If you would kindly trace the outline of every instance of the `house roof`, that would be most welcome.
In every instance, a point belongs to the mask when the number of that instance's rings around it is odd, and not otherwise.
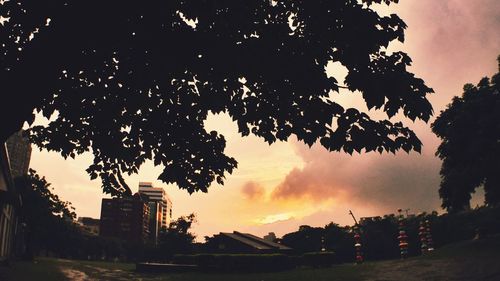
[[[259,250],[292,250],[288,247],[277,243],[272,242],[251,234],[234,231],[233,233],[220,232],[220,235],[225,236],[238,241]]]

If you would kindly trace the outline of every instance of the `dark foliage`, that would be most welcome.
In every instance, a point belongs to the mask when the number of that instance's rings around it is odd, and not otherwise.
[[[442,207],[450,211],[460,211],[469,207],[471,196],[479,186],[483,186],[485,191],[485,203],[489,205],[495,205],[500,203],[500,72],[490,78],[484,78],[475,86],[471,84],[464,85],[464,94],[460,97],[454,97],[452,102],[438,117],[432,125],[432,130],[442,141],[436,153],[443,161],[440,173],[442,179],[439,193],[442,200]],[[500,56],[499,58],[499,71],[500,69]]]
[[[333,252],[335,255],[335,260],[338,262],[345,261],[354,261],[355,256],[355,252],[353,251],[354,239],[353,235],[350,232],[350,227],[340,227],[338,224],[331,223],[326,225],[324,234],[325,250]]]
[[[481,207],[458,213],[446,214],[439,216],[431,216],[432,230],[433,238],[436,246],[439,247],[450,243],[477,238],[482,238],[489,236],[500,234],[500,206],[495,207]]]
[[[361,233],[362,247],[363,255],[366,260],[378,260],[382,259],[395,258],[399,257],[399,250],[397,236],[398,238],[398,233],[397,218],[393,215],[389,215],[382,218],[377,218],[373,220],[367,220],[362,222]]]
[[[400,258],[400,249],[398,243],[398,220],[396,216],[392,214],[382,217],[378,217],[366,220],[362,222],[362,242],[365,259],[370,260],[376,260]],[[421,254],[419,237],[418,234],[418,228],[421,221],[426,219],[429,217],[426,213],[418,216],[410,216],[404,219],[404,229],[408,236],[407,240],[408,244],[408,256],[416,256]]]
[[[24,258],[31,259],[35,256],[40,255],[50,255],[64,258],[85,259],[91,259],[95,260],[104,259],[111,260],[116,258],[124,260],[129,260],[137,253],[127,248],[127,245],[122,241],[112,238],[106,238],[89,235],[82,231],[74,222],[76,215],[73,208],[69,202],[62,201],[58,196],[52,193],[52,189],[44,177],[40,176],[34,170],[30,169],[29,174],[15,179],[15,184],[19,191],[23,204],[21,211],[21,218],[26,226],[24,232],[26,246]]]
[[[42,177],[37,174],[34,170],[30,169],[29,174],[15,179],[15,184],[19,191],[23,204],[21,211],[22,220],[26,223],[26,256],[31,259],[34,255],[39,254],[42,250],[56,252],[63,252],[69,242],[69,237],[72,237],[76,230],[72,227],[71,223],[76,216],[74,209],[69,202],[62,201],[58,196],[52,193],[49,183]]]
[[[335,259],[340,262],[349,262],[354,260],[354,239],[350,227],[341,227],[335,223],[330,223],[323,228],[319,227],[312,227],[305,225],[300,227],[298,231],[286,234],[280,240],[281,243],[292,248],[299,253],[318,253],[324,251],[332,252],[335,253]]]
[[[144,260],[167,261],[175,254],[183,254],[192,253],[194,248],[194,241],[196,237],[190,230],[193,223],[196,223],[196,217],[193,213],[187,216],[183,216],[172,222],[168,228],[160,233],[158,240],[158,245],[150,245],[146,247]]]
[[[463,212],[439,215],[435,212],[428,214],[424,213],[417,216],[410,216],[404,219],[405,230],[408,236],[408,256],[416,256],[421,254],[418,230],[420,222],[424,220],[429,220],[434,247],[438,248],[450,243],[493,235],[500,234],[500,207],[482,207]],[[330,223],[323,228],[319,227],[301,226],[299,230],[282,236],[281,243],[295,249],[297,254],[304,254],[308,252],[318,252],[323,246],[326,251],[335,253],[335,262],[354,262],[354,241],[351,227],[340,227],[336,224]],[[400,257],[398,242],[398,218],[392,214],[379,217],[365,219],[360,222],[363,255],[366,260],[396,259]]]
[[[178,185],[189,192],[200,191],[206,192],[212,182],[223,183],[226,173],[231,173],[237,164],[236,160],[224,154],[225,138],[216,131],[207,132],[203,124],[209,113],[226,113],[236,122],[242,137],[253,133],[269,143],[295,136],[309,146],[318,141],[329,150],[346,152],[411,150],[420,151],[421,143],[414,133],[401,123],[373,120],[365,113],[353,108],[344,108],[334,101],[340,86],[362,95],[368,107],[383,110],[389,118],[400,112],[411,120],[420,119],[427,121],[433,110],[425,95],[433,91],[406,69],[412,61],[404,52],[385,53],[385,48],[393,41],[404,41],[405,24],[397,15],[381,16],[370,7],[374,3],[391,4],[397,0],[351,0],[249,1],[245,0],[159,1],[144,3],[125,0],[116,1],[10,0],[0,5],[0,14],[9,20],[0,27],[1,52],[0,67],[0,83],[7,99],[0,107],[0,142],[21,128],[24,121],[33,122],[33,109],[48,117],[57,112],[57,117],[46,126],[35,126],[31,131],[31,140],[40,147],[71,157],[89,151],[94,154],[94,163],[86,170],[92,179],[100,177],[104,191],[113,195],[129,194],[130,190],[121,175],[135,173],[147,159],[164,168],[158,179]],[[348,75],[343,82],[326,75],[325,68],[329,62],[339,62],[348,69]]]
[[[299,227],[299,231],[290,233],[284,235],[280,241],[281,243],[290,247],[297,251],[302,253],[309,252],[317,252],[321,251],[324,247],[324,228],[318,227],[313,227],[305,225]]]

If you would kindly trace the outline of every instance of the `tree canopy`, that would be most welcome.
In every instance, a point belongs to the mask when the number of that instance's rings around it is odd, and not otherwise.
[[[345,108],[335,101],[341,87],[362,96],[368,108],[383,110],[389,118],[400,112],[409,119],[429,121],[433,109],[426,97],[433,90],[407,70],[412,60],[403,52],[388,52],[387,48],[392,41],[404,41],[405,23],[396,15],[382,16],[372,9],[374,4],[391,5],[398,0],[299,0],[151,1],[146,4],[135,1],[117,1],[12,0],[1,2],[1,36],[0,82],[9,102],[2,103],[0,114],[0,141],[20,129],[24,121],[33,122],[35,110],[47,117],[56,116],[47,126],[36,126],[31,129],[31,140],[40,147],[71,157],[89,151],[94,154],[94,163],[86,170],[92,179],[100,177],[104,191],[113,195],[131,194],[122,175],[135,173],[147,159],[164,168],[158,179],[175,184],[191,193],[198,190],[206,192],[213,181],[223,184],[226,173],[231,173],[238,162],[224,153],[225,137],[215,131],[206,131],[204,122],[210,113],[226,113],[235,121],[242,136],[253,134],[270,143],[294,136],[308,145],[318,142],[330,151],[372,151],[421,150],[421,142],[411,130],[400,122],[374,119],[355,108]],[[349,71],[344,82],[328,76],[324,68],[333,61],[341,64]]]
[[[193,243],[196,237],[194,233],[190,232],[192,225],[197,222],[195,214],[191,214],[187,216],[182,216],[170,224],[169,227],[161,232],[158,239],[158,248],[163,255],[170,255],[182,253],[187,253],[193,250]]]
[[[442,111],[432,125],[432,130],[442,141],[436,153],[443,161],[440,173],[442,179],[439,193],[442,200],[442,206],[450,211],[459,211],[469,207],[471,196],[479,186],[483,186],[485,191],[485,203],[491,205],[500,204],[500,56],[498,57],[499,72],[490,79],[484,77],[477,85],[469,84],[464,85],[464,92],[461,97],[455,96],[446,110]]]

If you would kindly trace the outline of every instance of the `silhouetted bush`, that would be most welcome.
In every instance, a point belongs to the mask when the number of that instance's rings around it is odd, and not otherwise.
[[[479,238],[486,236],[500,233],[500,206],[492,207],[484,207],[484,206],[475,209],[451,214],[444,214],[440,216],[432,216],[431,219],[432,232],[436,247],[463,240],[469,240],[479,235]]]
[[[298,256],[292,256],[281,254],[207,254],[185,255],[175,255],[172,260],[173,263],[178,264],[197,265],[201,270],[210,271],[218,271],[257,272],[264,272],[286,270],[294,268],[298,266],[323,267],[332,266],[335,262],[335,256],[333,252],[313,252]]]
[[[286,255],[280,254],[198,254],[194,255],[175,255],[173,258],[173,262],[179,264],[185,264],[198,265],[202,270],[215,271],[260,272],[277,271],[291,269],[296,267],[295,260]]]

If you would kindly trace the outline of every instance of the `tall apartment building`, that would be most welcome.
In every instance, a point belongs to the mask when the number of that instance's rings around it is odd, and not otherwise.
[[[168,227],[171,221],[172,217],[172,202],[162,187],[153,187],[152,182],[139,182],[139,194],[144,195],[144,197],[147,197],[148,203],[150,210],[150,223],[149,227],[150,231],[150,238],[155,245],[156,245],[159,233]]]
[[[121,239],[130,243],[137,244],[145,242],[149,237],[149,231],[150,211],[148,203],[140,194],[136,193],[133,197],[123,198],[103,199],[101,207],[100,228],[100,236],[107,237],[113,237]]]
[[[22,176],[28,174],[30,159],[32,150],[31,145],[27,137],[23,137],[23,131],[19,131],[11,136],[6,142],[12,175],[14,177]]]

